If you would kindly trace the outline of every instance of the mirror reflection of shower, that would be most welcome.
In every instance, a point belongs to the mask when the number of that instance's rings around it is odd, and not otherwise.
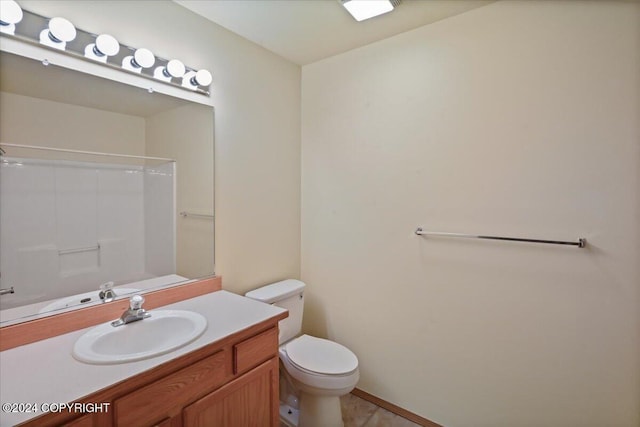
[[[2,310],[90,291],[89,286],[112,281],[132,288],[131,283],[176,274],[175,213],[176,163],[174,159],[101,153],[91,154],[86,151],[49,148],[26,148],[4,143],[5,154],[0,162],[0,245],[2,281],[18,287],[14,298],[3,298],[0,302]]]

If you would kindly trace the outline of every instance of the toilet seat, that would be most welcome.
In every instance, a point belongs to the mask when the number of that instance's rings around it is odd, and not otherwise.
[[[358,359],[348,348],[334,342],[310,336],[303,335],[280,346],[279,351],[280,359],[285,371],[293,382],[294,386],[299,390],[319,396],[341,396],[351,391],[359,381]],[[290,352],[297,358],[297,362],[293,362]],[[342,372],[332,374],[318,371],[325,371]],[[338,354],[335,358],[330,353]]]
[[[313,374],[335,376],[347,375],[354,372],[358,367],[358,360],[354,353],[347,348],[335,342],[307,335],[303,335],[286,344],[285,348],[289,361],[298,368],[302,370]]]

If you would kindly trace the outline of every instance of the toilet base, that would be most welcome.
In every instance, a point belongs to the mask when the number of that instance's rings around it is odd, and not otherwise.
[[[324,427],[328,426],[337,427],[344,427],[339,396],[328,396],[314,395],[302,392],[300,398],[300,407],[298,427]]]
[[[292,407],[286,404],[281,403],[279,410],[280,417],[280,421],[288,427],[298,427],[299,419],[299,410]]]

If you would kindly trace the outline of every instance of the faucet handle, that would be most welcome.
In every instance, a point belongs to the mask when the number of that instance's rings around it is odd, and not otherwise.
[[[98,298],[99,298],[104,302],[111,302],[116,297],[116,293],[110,288],[113,288],[113,282],[108,282],[101,285],[100,286],[100,292],[98,292]]]
[[[131,310],[138,310],[142,308],[142,304],[144,303],[145,299],[140,295],[135,295],[130,298],[130,306]]]
[[[111,282],[107,282],[100,285],[100,290],[98,294],[98,297],[104,302],[109,302],[113,301],[116,295],[112,288],[114,284],[114,282],[110,281]]]

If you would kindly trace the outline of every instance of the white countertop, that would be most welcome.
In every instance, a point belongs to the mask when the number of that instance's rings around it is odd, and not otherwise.
[[[72,349],[76,340],[92,327],[0,352],[0,403],[34,403],[39,407],[44,403],[64,403],[71,402],[125,379],[141,373],[165,362],[219,340],[286,311],[286,310],[243,297],[226,291],[218,291],[209,294],[165,306],[158,309],[175,309],[195,311],[207,318],[208,325],[203,335],[193,342],[173,352],[137,362],[112,365],[91,365],[80,362],[72,357]],[[42,414],[40,413],[8,413],[0,408],[0,426],[11,426]]]

